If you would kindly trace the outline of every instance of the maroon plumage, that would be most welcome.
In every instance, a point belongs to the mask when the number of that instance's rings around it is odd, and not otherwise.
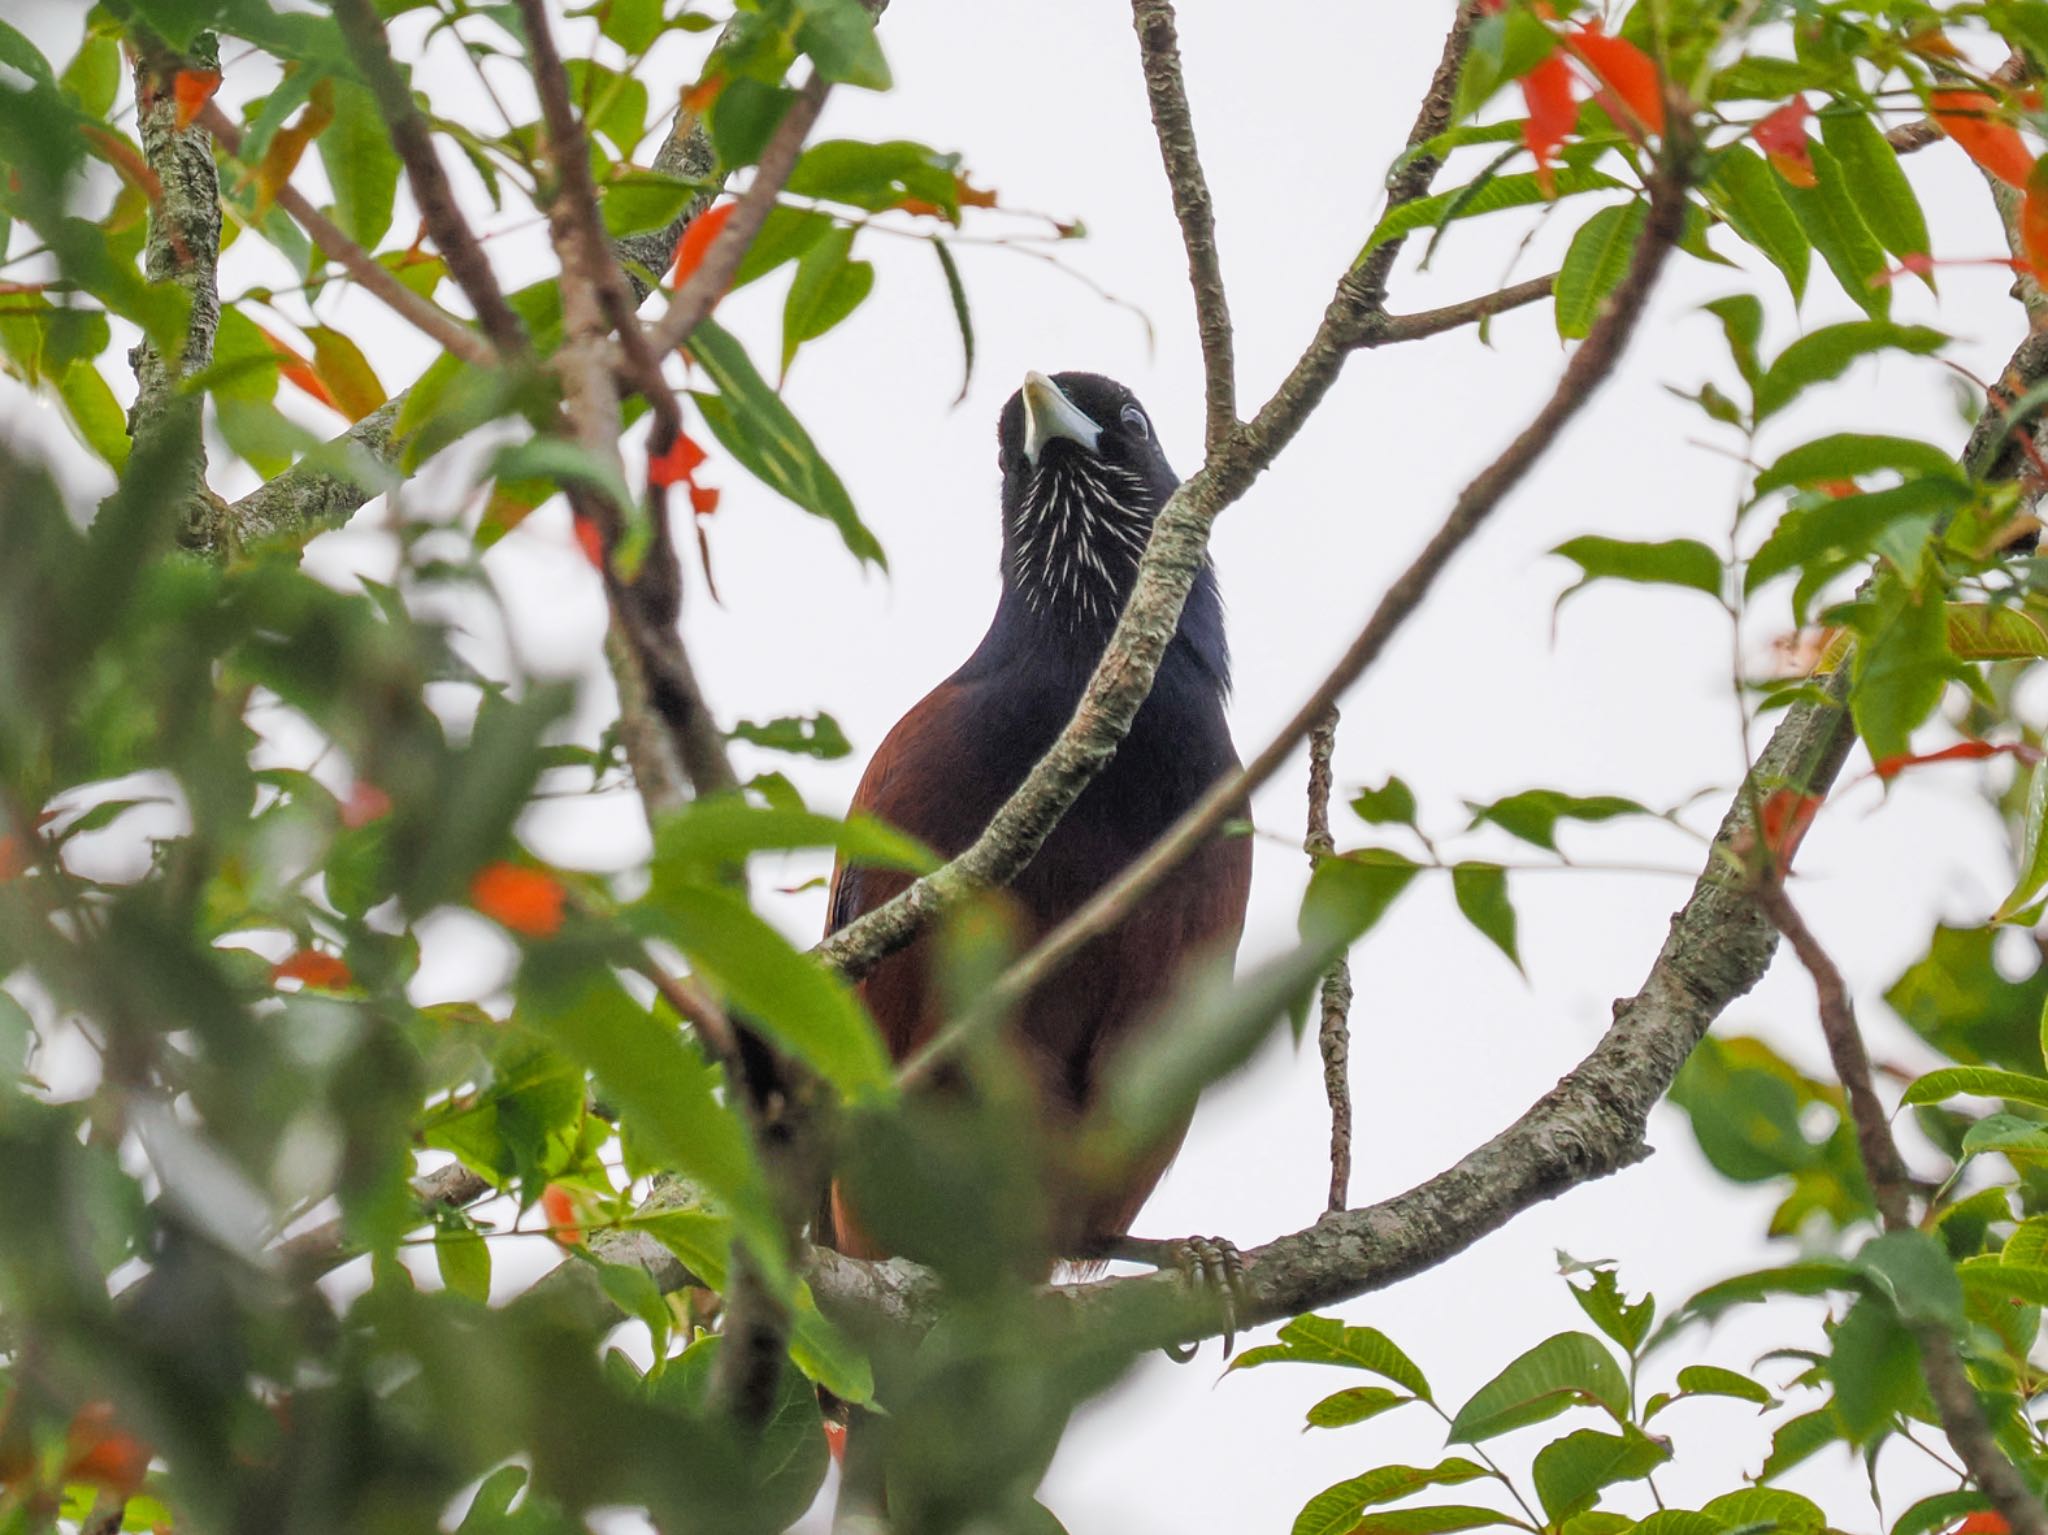
[[[1128,596],[1151,521],[1177,484],[1142,409],[1122,386],[1094,375],[1067,373],[1050,380],[1034,373],[1006,406],[998,428],[1004,511],[1002,596],[990,630],[969,660],[910,711],[885,738],[858,787],[853,807],[894,824],[949,858],[967,848],[1069,719]],[[1026,945],[1048,932],[1134,859],[1220,776],[1238,766],[1224,716],[1230,670],[1214,573],[1203,569],[1151,693],[1121,748],[1009,889]],[[1090,943],[1028,998],[1011,1026],[1034,1075],[1052,1140],[1088,1108],[1105,1060],[1158,1005],[1190,957],[1236,947],[1250,883],[1251,844],[1238,837],[1216,840],[1182,865],[1121,925]],[[944,1022],[926,939],[879,963],[860,987],[894,1057],[902,1060]],[[1053,1202],[1066,1213],[1055,1238],[1071,1254],[1125,1233],[1178,1148],[1184,1125],[1116,1186]],[[895,895],[908,881],[901,874],[854,865],[835,870],[828,929],[836,930]],[[824,1237],[855,1255],[879,1256],[835,1194]]]

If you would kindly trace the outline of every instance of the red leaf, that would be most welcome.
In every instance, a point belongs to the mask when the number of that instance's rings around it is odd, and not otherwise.
[[[680,288],[701,264],[704,256],[724,226],[736,204],[729,202],[708,209],[690,221],[679,242],[671,274],[671,286]]]
[[[602,532],[591,518],[579,514],[573,517],[573,533],[578,545],[593,568],[603,572],[605,566],[605,554]]]
[[[309,396],[323,404],[338,411],[339,407],[331,394],[310,363],[279,337],[259,326],[259,331],[267,343],[280,358],[279,373]]]
[[[21,839],[11,833],[0,836],[0,885],[18,878],[26,869],[28,861]]]
[[[1986,91],[1963,88],[1943,88],[1929,93],[1930,112],[1936,122],[1981,168],[2016,188],[2026,188],[2036,158],[2027,148],[2016,128],[1998,119],[1999,103]]]
[[[220,86],[222,78],[218,70],[181,69],[173,77],[173,93],[175,105],[175,127],[180,130],[188,128]]]
[[[2019,742],[1998,744],[1971,739],[1935,751],[1917,754],[1895,754],[1879,760],[1873,764],[1873,776],[1888,780],[1907,768],[1932,763],[1962,760],[1980,760],[1999,755],[2012,755],[2026,762],[2033,763],[2041,760],[2042,754],[2038,748]]]
[[[995,208],[998,204],[998,196],[995,190],[974,187],[965,174],[955,174],[956,202],[962,207]]]
[[[667,452],[649,457],[648,476],[650,484],[665,487],[689,480],[695,469],[706,460],[705,450],[685,433],[679,432]]]
[[[902,211],[912,215],[942,219],[946,218],[946,211],[938,205],[917,197],[905,195],[892,205],[895,210]]]
[[[475,875],[470,886],[471,901],[477,910],[516,932],[529,937],[545,937],[554,934],[562,925],[566,893],[560,882],[546,872],[500,860],[486,866]]]
[[[360,828],[389,814],[392,808],[392,801],[389,795],[375,784],[365,779],[357,779],[339,808],[342,826],[351,829]]]
[[[1994,1511],[1980,1511],[1969,1515],[1953,1528],[1949,1535],[2011,1535],[2009,1524],[2003,1515]]]
[[[1753,130],[1753,137],[1779,175],[1795,187],[1810,188],[1817,184],[1805,126],[1811,110],[1803,96],[1796,96],[1761,120]]]
[[[543,1193],[541,1204],[551,1227],[550,1236],[562,1246],[577,1246],[583,1243],[583,1234],[577,1222],[577,1213],[571,1195],[558,1185],[550,1184]]]
[[[104,1402],[89,1403],[76,1414],[68,1429],[64,1480],[94,1483],[123,1498],[138,1492],[146,1477],[152,1453],[151,1448],[116,1425],[111,1404]]]
[[[1782,862],[1791,858],[1822,804],[1821,796],[1802,793],[1792,788],[1781,788],[1768,795],[1761,808],[1761,825],[1764,844],[1775,859]]]
[[[692,482],[689,487],[689,497],[693,513],[700,517],[710,515],[716,512],[720,501],[720,490],[714,487],[701,486]]]
[[[2025,261],[2036,281],[2048,281],[2048,157],[2042,157],[2030,171],[2020,209],[2019,224]]]
[[[711,106],[725,85],[725,76],[721,73],[714,73],[706,76],[684,90],[680,98],[682,109],[692,115],[701,117]]]
[[[1666,124],[1661,78],[1654,61],[1628,40],[1605,34],[1598,19],[1581,27],[1572,40],[1572,46],[1606,89],[1601,103],[1615,123],[1633,135],[1642,130],[1661,135]]]
[[[1576,108],[1573,97],[1573,78],[1562,52],[1553,51],[1520,79],[1528,116],[1523,128],[1525,145],[1535,159],[1538,182],[1547,197],[1555,194],[1550,166],[1553,155],[1576,124]]]
[[[341,958],[315,950],[299,950],[272,968],[272,981],[295,979],[306,986],[330,990],[344,989],[352,983],[352,972]]]

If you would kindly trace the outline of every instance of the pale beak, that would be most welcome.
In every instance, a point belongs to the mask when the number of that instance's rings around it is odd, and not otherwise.
[[[1052,379],[1036,371],[1029,371],[1021,390],[1025,415],[1025,436],[1024,453],[1027,461],[1035,464],[1044,445],[1054,438],[1067,438],[1091,453],[1096,452],[1101,434],[1100,426],[1073,404]]]

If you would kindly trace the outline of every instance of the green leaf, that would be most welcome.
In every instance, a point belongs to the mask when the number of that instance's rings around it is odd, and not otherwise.
[[[1480,1390],[1457,1412],[1447,1435],[1452,1443],[1473,1443],[1554,1416],[1576,1405],[1600,1405],[1618,1420],[1627,1418],[1629,1394],[1626,1379],[1607,1347],[1590,1335],[1570,1331],[1551,1337],[1520,1356]]]
[[[68,421],[82,442],[117,471],[126,466],[130,445],[125,414],[108,384],[92,362],[81,359],[70,362],[58,380],[58,393]]]
[[[629,510],[639,505],[615,460],[565,438],[550,436],[537,436],[499,448],[488,461],[483,475],[502,481],[538,480],[575,482],[597,491],[619,508]]]
[[[1997,1098],[2048,1107],[2048,1079],[2032,1075],[1979,1067],[1957,1067],[1929,1072],[1911,1084],[1901,1100],[1904,1105],[1931,1103],[1961,1095]]]
[[[1718,1517],[1699,1512],[1683,1510],[1658,1510],[1635,1525],[1631,1532],[1648,1530],[1649,1535],[1727,1535],[1732,1527]]]
[[[614,176],[601,190],[601,211],[607,233],[615,237],[666,228],[678,218],[700,190],[697,184],[655,171],[633,169]]]
[[[1827,1372],[1835,1388],[1836,1411],[1852,1442],[1862,1443],[1887,1427],[1894,1416],[1909,1409],[1923,1390],[1919,1370],[1919,1350],[1911,1334],[1881,1301],[1867,1296],[1855,1303],[1835,1332]]]
[[[1969,1155],[1996,1153],[2012,1158],[2035,1158],[2048,1154],[2048,1125],[2012,1114],[1997,1113],[1988,1115],[1972,1124],[1962,1139],[1962,1150]]]
[[[785,375],[801,344],[822,335],[851,314],[873,289],[874,269],[870,262],[848,260],[855,231],[840,225],[808,249],[799,260],[783,311],[781,368]]]
[[[1859,639],[1851,655],[1851,709],[1859,732],[1875,760],[1909,751],[1911,733],[1934,711],[1949,680],[1961,669],[1948,647],[1946,616],[1935,562],[1928,557],[1912,582],[1890,569],[1882,570],[1871,594],[1842,614]]]
[[[609,1262],[579,1248],[579,1256],[596,1270],[600,1288],[625,1315],[638,1319],[649,1328],[655,1358],[666,1357],[672,1318],[665,1299],[649,1273],[640,1265]]]
[[[1839,103],[1821,112],[1819,122],[1825,146],[1837,166],[1865,224],[1885,250],[1898,257],[1929,254],[1932,247],[1925,217],[1896,153],[1870,113],[1852,103]]]
[[[1520,792],[1487,805],[1467,802],[1473,814],[1473,828],[1489,821],[1522,840],[1556,852],[1555,831],[1560,820],[1599,822],[1626,815],[1651,815],[1651,810],[1634,800],[1609,795],[1579,796],[1548,789],[1534,789]]]
[[[1588,1430],[1572,1432],[1544,1447],[1533,1459],[1532,1477],[1546,1514],[1554,1526],[1576,1513],[1592,1508],[1603,1489],[1616,1483],[1640,1479],[1671,1458],[1669,1449],[1636,1429],[1620,1435]]]
[[[722,165],[729,170],[754,164],[797,95],[795,91],[741,75],[726,82],[709,110],[708,122],[713,144]]]
[[[1492,1475],[1485,1467],[1459,1457],[1449,1457],[1434,1468],[1394,1465],[1379,1467],[1325,1489],[1306,1504],[1295,1519],[1291,1535],[1338,1535],[1351,1529],[1364,1509],[1404,1497],[1429,1486],[1462,1484]]]
[[[1764,1407],[1778,1406],[1778,1399],[1762,1384],[1731,1370],[1712,1366],[1692,1365],[1679,1370],[1675,1380],[1681,1392],[1694,1396],[1718,1396],[1748,1401]]]
[[[387,403],[388,397],[374,370],[356,343],[347,336],[326,326],[310,325],[302,328],[313,348],[313,366],[341,411],[352,422],[359,421]]]
[[[1467,1505],[1443,1505],[1404,1508],[1368,1514],[1351,1527],[1350,1535],[1446,1535],[1450,1532],[1517,1523],[1506,1515],[1493,1510]]]
[[[1516,938],[1516,915],[1509,897],[1506,869],[1496,864],[1467,861],[1455,865],[1451,871],[1454,894],[1459,910],[1480,933],[1492,942],[1521,970]]]
[[[737,721],[727,733],[729,738],[746,742],[759,748],[813,757],[823,760],[834,760],[851,754],[852,746],[834,717],[822,712],[814,715],[777,717],[763,722]]]
[[[1963,1296],[1955,1270],[1938,1240],[1920,1230],[1902,1230],[1879,1235],[1863,1245],[1855,1261],[1873,1280],[1873,1291],[1888,1301],[1902,1320],[1911,1323],[1929,1323],[1957,1330],[1963,1326]]]
[[[118,91],[121,68],[120,46],[115,36],[90,32],[59,78],[62,89],[74,99],[83,113],[89,118],[105,118],[111,110]]]
[[[1870,1287],[1869,1277],[1861,1267],[1839,1258],[1819,1257],[1739,1275],[1704,1288],[1687,1301],[1659,1330],[1659,1342],[1692,1320],[1713,1318],[1733,1305],[1761,1302],[1775,1295],[1817,1296],[1839,1291],[1862,1293]]]
[[[1351,807],[1362,820],[1373,825],[1401,824],[1413,826],[1419,809],[1414,794],[1408,785],[1397,776],[1390,776],[1380,789],[1363,788],[1351,802]]]
[[[1371,930],[1419,872],[1419,865],[1395,851],[1379,848],[1365,848],[1317,860],[1301,909],[1298,926],[1304,940],[1324,939],[1347,946]]]
[[[665,30],[664,0],[605,0],[598,11],[600,33],[628,54],[636,56],[645,53]]]
[[[1883,249],[1864,222],[1842,168],[1824,144],[1809,143],[1817,184],[1809,189],[1788,184],[1782,189],[1814,246],[1820,252],[1848,296],[1874,320],[1884,320],[1890,311],[1891,291],[1889,283],[1872,281],[1887,268]]]
[[[827,214],[778,204],[770,210],[759,233],[742,257],[731,286],[737,289],[763,276],[786,262],[797,258],[838,225],[837,221]]]
[[[800,424],[756,370],[735,338],[708,318],[698,324],[686,345],[689,353],[719,387],[719,395],[693,394],[716,439],[758,478],[802,508],[833,522],[849,550],[862,560],[886,567],[881,547],[860,520],[844,488]]]
[[[1783,1535],[1817,1535],[1828,1526],[1824,1510],[1809,1499],[1795,1493],[1775,1488],[1751,1487],[1718,1496],[1706,1503],[1701,1512],[1717,1518],[1734,1528],[1770,1525]]]
[[[1359,1386],[1339,1391],[1323,1398],[1308,1409],[1306,1416],[1307,1426],[1326,1428],[1344,1427],[1368,1420],[1394,1408],[1419,1399],[1411,1395],[1376,1386]]]
[[[1290,1321],[1279,1330],[1276,1343],[1244,1351],[1230,1362],[1229,1371],[1280,1362],[1335,1365],[1364,1370],[1394,1382],[1425,1402],[1434,1400],[1426,1379],[1411,1359],[1382,1332],[1370,1327],[1348,1326],[1336,1319],[1308,1314]]]
[[[1762,304],[1752,295],[1740,294],[1709,302],[1701,307],[1720,320],[1732,359],[1744,381],[1754,389],[1763,374],[1758,352],[1763,326]]]
[[[1584,534],[1556,547],[1550,552],[1572,560],[1582,568],[1581,578],[1559,596],[1558,604],[1596,580],[1611,579],[1650,584],[1668,584],[1701,591],[1719,601],[1724,577],[1723,559],[1707,545],[1687,538],[1652,542],[1637,542]]]
[[[2019,864],[2021,872],[2013,888],[2000,904],[1992,919],[1994,923],[2010,921],[2029,906],[2048,885],[2048,764],[2036,763],[2031,770]],[[2048,1056],[2048,1008],[2043,1009],[2043,1054]]]
[[[1826,579],[1869,555],[1891,531],[1903,528],[1915,542],[1914,529],[1930,532],[1942,516],[1967,499],[1967,492],[1950,479],[1920,479],[1887,489],[1822,500],[1788,511],[1748,564],[1744,574],[1744,593],[1750,595],[1778,576],[1796,570],[1820,572]]]
[[[486,1240],[473,1228],[463,1224],[451,1224],[437,1232],[434,1245],[439,1274],[445,1287],[455,1293],[480,1303],[488,1301],[491,1275],[491,1258]]]
[[[1966,1515],[1990,1509],[1992,1505],[1982,1492],[1972,1488],[1935,1494],[1919,1500],[1908,1507],[1892,1525],[1890,1535],[1928,1535],[1934,1531],[1949,1528]]]
[[[1758,497],[1781,488],[1811,485],[1821,481],[1854,478],[1884,470],[1895,470],[1907,478],[1926,477],[1963,483],[1952,455],[1932,443],[1890,436],[1840,432],[1787,451],[1757,478],[1753,491]]]
[[[1758,1481],[1767,1481],[1795,1467],[1823,1448],[1844,1438],[1842,1426],[1834,1405],[1830,1403],[1814,1411],[1786,1420],[1774,1430],[1771,1449],[1758,1475]]]
[[[822,79],[883,92],[891,87],[891,74],[876,39],[873,18],[859,0],[796,0],[801,20],[795,34],[796,47],[813,60]]]
[[[1884,350],[1900,350],[1918,356],[1936,352],[1949,340],[1944,333],[1923,326],[1901,325],[1879,320],[1843,322],[1819,329],[1790,344],[1772,363],[1756,385],[1756,413],[1759,421],[1791,403],[1806,387],[1837,378],[1859,359]]]
[[[1611,1269],[1597,1268],[1590,1271],[1590,1281],[1585,1287],[1567,1283],[1576,1303],[1603,1333],[1632,1355],[1638,1350],[1649,1331],[1656,1312],[1654,1297],[1646,1296],[1640,1301],[1631,1304],[1621,1290],[1617,1277]]]
[[[1596,212],[1575,234],[1557,275],[1554,292],[1556,326],[1561,339],[1585,338],[1602,305],[1624,277],[1647,216],[1647,204],[1640,199]]]
[[[964,362],[961,390],[953,402],[956,406],[964,401],[971,382],[974,363],[975,341],[971,316],[963,280],[949,245],[942,239],[934,238],[932,242],[942,269],[952,310],[963,346]]]
[[[1956,1272],[1966,1293],[1974,1297],[1991,1297],[2016,1300],[2032,1305],[2048,1305],[2048,1267],[2002,1261],[1997,1258],[1981,1257],[1964,1261]]]
[[[808,147],[789,178],[788,189],[793,194],[839,202],[872,212],[897,207],[907,198],[934,205],[950,221],[958,221],[960,158],[912,141],[824,140]]]
[[[2043,1074],[2044,1062],[2039,1041],[2040,1020],[2048,997],[2048,968],[2039,969],[2023,980],[2008,980],[1994,961],[1993,946],[1998,930],[1988,926],[1961,928],[1937,925],[1927,951],[1886,991],[1884,1000],[1917,1034],[1946,1056],[1964,1063],[1986,1063],[2033,1074]]]
[[[1745,145],[1735,144],[1717,154],[1707,188],[1708,195],[1739,237],[1763,254],[1784,275],[1796,304],[1802,299],[1810,265],[1811,244],[1801,220],[1786,201],[1782,183],[1760,155]]]
[[[362,249],[373,252],[391,227],[397,185],[402,167],[379,108],[367,87],[337,77],[334,81],[334,120],[315,142],[334,193],[336,223]]]
[[[703,797],[662,816],[656,824],[653,874],[658,900],[669,884],[714,881],[723,867],[741,861],[754,852],[830,847],[848,861],[923,875],[938,866],[938,858],[922,844],[871,816],[855,813],[844,820],[798,808],[758,806],[735,793]]]
[[[1563,165],[1553,171],[1554,196],[1546,196],[1545,188],[1533,173],[1496,176],[1478,183],[1404,203],[1387,210],[1354,261],[1354,267],[1363,261],[1379,246],[1420,229],[1434,228],[1450,220],[1540,204],[1587,192],[1620,188],[1623,184],[1602,172]]]

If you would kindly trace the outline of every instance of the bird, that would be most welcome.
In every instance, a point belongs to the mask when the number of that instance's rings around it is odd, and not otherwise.
[[[859,783],[851,809],[891,824],[948,859],[968,848],[1070,719],[1130,595],[1154,519],[1179,484],[1149,414],[1126,386],[1096,373],[1031,373],[1002,409],[997,430],[1001,491],[1001,592],[991,624],[975,651],[887,732]],[[1015,940],[1029,946],[1119,874],[1238,762],[1226,719],[1231,667],[1215,570],[1204,560],[1149,694],[1121,745],[1006,891]],[[1242,836],[1217,836],[1179,866],[1122,922],[1091,941],[1025,998],[1007,1025],[1050,1144],[1069,1138],[1092,1107],[1117,1050],[1150,1021],[1191,959],[1236,953],[1251,880],[1251,843]],[[1129,1229],[1186,1136],[1185,1120],[1134,1164],[1080,1186],[1048,1190],[1055,1259],[1101,1254]],[[931,934],[879,962],[858,985],[893,1059],[904,1061],[928,1042],[946,1019]],[[908,874],[841,858],[829,887],[828,935],[881,905],[907,886]],[[817,1222],[817,1238],[852,1257],[891,1257],[867,1231],[858,1202],[835,1182]]]

